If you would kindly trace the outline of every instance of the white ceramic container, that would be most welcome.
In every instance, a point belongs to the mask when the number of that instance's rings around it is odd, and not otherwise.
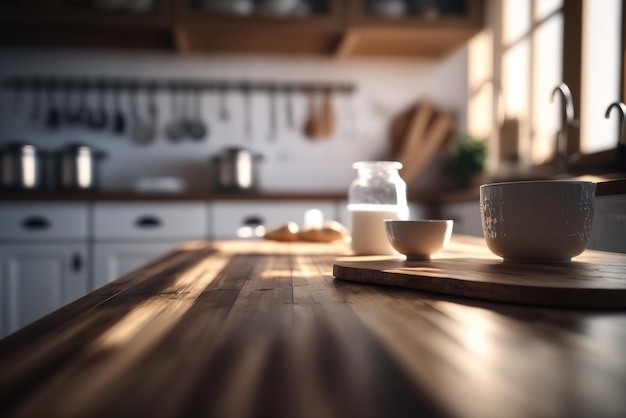
[[[443,249],[449,241],[453,230],[453,220],[385,220],[385,227],[389,241],[395,250],[407,257],[407,260],[426,260],[431,258],[431,256]]]
[[[480,187],[480,208],[483,232],[488,248],[495,254],[510,262],[551,263],[566,263],[586,249],[591,235],[596,184],[592,182],[576,181],[546,180],[487,184]]]

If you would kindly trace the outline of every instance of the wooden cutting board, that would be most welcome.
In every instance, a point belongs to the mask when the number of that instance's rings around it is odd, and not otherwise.
[[[399,161],[403,163],[403,168],[401,171],[401,175],[406,182],[409,189],[435,155],[439,148],[441,148],[448,137],[454,128],[454,118],[450,113],[438,112],[434,117],[432,122],[427,131],[419,143],[407,150],[407,154],[402,156]]]
[[[424,135],[437,110],[433,102],[427,99],[422,99],[421,101],[412,105],[393,119],[390,125],[390,137],[391,141],[390,146],[393,155],[396,159],[400,158],[412,141],[420,141]]]
[[[405,170],[411,165],[412,159],[419,151],[423,143],[425,137],[432,124],[435,117],[439,112],[433,103],[425,98],[413,107],[401,138],[398,145],[400,146],[395,157],[399,161],[403,164]]]
[[[365,283],[400,287],[449,295],[509,303],[568,308],[593,308],[626,309],[626,255],[588,250],[568,264],[534,264],[504,263],[501,258],[492,255],[481,240],[456,239],[442,252],[429,261],[407,261],[401,258],[350,257],[337,262],[333,265],[333,275],[339,279]]]

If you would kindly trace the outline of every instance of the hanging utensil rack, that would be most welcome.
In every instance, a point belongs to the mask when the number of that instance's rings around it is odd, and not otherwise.
[[[93,90],[102,89],[111,90],[115,89],[134,90],[169,90],[173,88],[223,92],[261,92],[296,93],[329,92],[344,94],[350,94],[354,92],[355,88],[354,84],[346,82],[300,81],[279,82],[275,81],[232,80],[220,79],[188,79],[180,78],[162,79],[92,76],[24,76],[4,78],[2,85],[7,88],[16,90],[45,88],[50,89],[81,89]]]

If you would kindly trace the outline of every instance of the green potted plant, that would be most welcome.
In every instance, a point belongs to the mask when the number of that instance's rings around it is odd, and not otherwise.
[[[487,150],[486,141],[481,138],[474,137],[468,134],[461,134],[449,150],[446,166],[446,171],[456,186],[463,188],[467,188],[476,182],[476,178],[481,176],[485,169]]]

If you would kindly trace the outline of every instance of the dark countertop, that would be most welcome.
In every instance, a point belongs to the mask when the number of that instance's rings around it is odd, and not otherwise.
[[[146,266],[103,287],[0,341],[0,417],[289,417],[537,417],[626,417],[626,311],[544,308],[450,297],[398,288],[359,284],[333,279],[332,268],[336,260],[355,260],[342,245],[281,243],[243,242],[189,243]],[[455,237],[470,258],[473,251],[485,251],[484,240]]]
[[[337,191],[319,192],[283,191],[279,192],[265,191],[242,193],[217,193],[205,191],[191,191],[177,194],[165,193],[140,193],[132,191],[101,191],[97,192],[71,193],[34,192],[14,193],[7,192],[0,194],[0,201],[84,201],[88,202],[105,201],[135,202],[166,201],[195,201],[240,200],[266,200],[270,201],[287,200],[295,201],[306,200],[334,200],[339,201],[348,199],[346,193]],[[418,203],[438,205],[464,202],[479,201],[479,190],[477,186],[476,188],[452,191],[409,191],[409,200]],[[607,179],[595,176],[579,176],[575,180],[597,181],[597,195],[626,194],[626,179]]]
[[[162,201],[206,201],[229,200],[337,200],[346,199],[346,194],[338,192],[276,192],[266,191],[238,193],[217,193],[205,191],[190,191],[179,193],[142,193],[134,191],[116,190],[118,191],[100,190],[102,191],[82,192],[22,192],[0,194],[0,199],[5,200],[34,201],[84,201],[88,202],[105,201],[139,202]]]

